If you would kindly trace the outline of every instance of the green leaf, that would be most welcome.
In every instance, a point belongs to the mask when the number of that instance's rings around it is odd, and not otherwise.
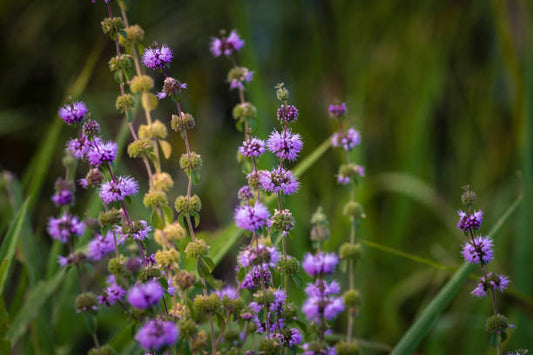
[[[215,267],[215,265],[212,259],[208,257],[203,257],[205,258],[202,258],[207,265],[208,265],[210,272],[212,272]]]
[[[159,139],[158,141],[164,156],[167,159],[169,159],[171,155],[172,151],[172,147],[170,143],[165,140]]]
[[[165,217],[166,222],[168,223],[172,223],[174,220],[174,212],[172,208],[168,206],[161,206],[161,209]]]
[[[210,274],[209,268],[207,264],[202,260],[204,259],[199,259],[197,263],[197,269],[198,273],[201,278],[205,278],[209,276]]]
[[[164,220],[163,219],[159,213],[155,210],[153,210],[151,214],[151,216],[150,220],[152,225],[158,229],[163,229],[165,226]]]
[[[26,214],[29,201],[27,200],[17,213],[14,218],[8,230],[0,248],[0,259],[2,263],[0,267],[0,294],[3,294],[5,283],[9,276],[9,271],[11,267],[15,251],[21,232],[22,227]]]
[[[409,354],[413,352],[421,341],[427,334],[440,315],[443,312],[459,291],[473,269],[473,264],[464,263],[423,311],[420,316],[404,335],[393,350],[391,355]],[[492,228],[488,235],[494,236],[501,228],[505,222],[520,204],[522,198],[520,195],[511,206],[507,210]]]
[[[15,344],[20,337],[24,334],[30,323],[37,315],[41,307],[45,304],[48,299],[55,291],[65,276],[65,269],[61,269],[54,277],[48,280],[39,282],[28,294],[26,301],[22,308],[13,320],[10,327],[7,332],[6,338],[10,340],[12,344]]]

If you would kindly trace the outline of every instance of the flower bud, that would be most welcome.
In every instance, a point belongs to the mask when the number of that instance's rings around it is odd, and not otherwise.
[[[278,99],[279,100],[284,102],[288,100],[289,96],[289,91],[284,87],[284,83],[279,83],[274,87],[278,90],[276,90],[276,95]]]
[[[196,195],[191,196],[193,197],[180,196],[176,199],[175,206],[176,209],[178,213],[190,214],[194,212],[198,213],[201,209],[201,202],[200,198]]]
[[[120,30],[121,31],[125,27],[122,18],[118,17],[115,17],[111,18],[105,18],[101,23],[102,29],[105,34],[109,34],[112,38],[116,37],[116,36]]]
[[[164,92],[166,96],[173,96],[179,93],[182,89],[186,89],[187,85],[184,83],[179,82],[179,81],[174,78],[170,77],[167,77],[164,81],[163,88],[163,92]]]
[[[356,307],[360,306],[361,302],[361,298],[359,292],[356,290],[351,289],[353,290],[348,290],[344,292],[343,297],[345,306],[348,307]]]
[[[155,173],[153,176],[153,181],[154,187],[156,190],[167,191],[173,187],[174,183],[171,177],[168,173],[163,172],[161,173]]]
[[[146,267],[141,270],[138,276],[138,280],[142,283],[144,283],[155,278],[157,278],[161,277],[161,271],[158,267],[150,266]]]
[[[85,178],[88,186],[96,187],[97,186],[102,182],[104,178],[102,174],[98,168],[92,168],[87,173]]]
[[[134,97],[130,94],[124,94],[117,97],[115,104],[116,109],[120,112],[123,113],[132,109],[135,103]]]
[[[100,132],[100,126],[96,121],[92,120],[87,120],[83,125],[83,131],[84,135],[88,137],[92,137],[96,135]]]
[[[470,187],[471,186],[467,185],[463,187],[464,192],[461,196],[462,204],[468,207],[469,207],[474,203],[477,201],[477,197],[476,193],[470,190]]]
[[[275,230],[288,232],[294,228],[295,222],[294,218],[289,210],[287,209],[280,211],[276,209],[271,219],[273,229]]]
[[[176,115],[172,115],[171,123],[171,127],[174,131],[179,132],[183,132],[187,130],[189,130],[195,127],[195,122],[194,117],[190,114],[181,112],[180,116]]]
[[[319,242],[327,240],[329,238],[330,234],[328,226],[329,224],[327,217],[322,211],[322,207],[318,207],[316,211],[311,218],[311,223],[312,227],[310,235],[311,240]]]
[[[109,272],[110,273],[116,276],[119,276],[123,274],[125,270],[123,263],[125,259],[121,256],[118,257],[112,258],[108,261],[108,265],[107,268]]]
[[[365,217],[364,211],[362,206],[360,203],[353,201],[349,201],[344,207],[344,215],[348,217],[352,217],[356,219],[363,218]]]
[[[497,334],[505,331],[510,326],[508,321],[506,317],[501,314],[497,314],[488,318],[486,322],[486,330],[491,334]]]
[[[97,298],[95,294],[91,292],[86,292],[77,296],[75,303],[76,305],[76,312],[81,313],[79,312],[84,312],[93,311],[97,310],[97,306],[98,302]]]
[[[154,84],[153,80],[150,76],[146,75],[137,75],[131,79],[130,84],[129,82],[131,92],[134,93],[142,92],[151,90],[154,86]]]
[[[153,145],[151,141],[147,139],[139,139],[135,141],[134,141],[128,145],[127,151],[130,158],[146,157],[150,157],[150,156],[153,152]]]
[[[151,190],[144,195],[143,202],[144,206],[147,207],[155,208],[167,205],[168,203],[167,197],[165,193],[166,192],[151,189]]]
[[[171,267],[173,264],[178,262],[179,258],[179,253],[177,250],[173,249],[170,249],[166,250],[160,250],[156,252],[155,257],[156,262],[160,267],[165,268]]]
[[[194,306],[197,311],[206,313],[211,314],[220,308],[221,302],[220,298],[217,294],[213,293],[208,296],[197,295],[194,300]]]
[[[108,63],[110,71],[113,72],[119,71],[123,71],[131,67],[131,58],[129,55],[123,54],[122,55],[111,58]]]
[[[246,103],[237,104],[233,109],[232,116],[233,114],[234,119],[245,119],[252,118],[256,116],[256,110],[255,106],[248,102],[244,102]]]
[[[249,70],[247,68],[241,67],[233,67],[228,73],[228,74],[227,78],[228,82],[232,82],[234,80],[239,80],[243,77],[244,73],[245,70]]]
[[[126,33],[126,37],[125,37],[121,34],[119,38],[120,44],[124,46],[130,46],[135,44],[139,44],[144,38],[144,30],[138,25],[132,25],[125,28],[124,31]]]
[[[203,257],[207,256],[209,247],[203,239],[198,239],[196,240],[188,243],[186,248],[185,249],[186,256],[192,259],[197,260]]]
[[[342,244],[340,248],[339,249],[339,257],[344,260],[357,260],[361,258],[362,254],[362,247],[360,243],[354,244],[352,244],[347,242],[347,243]]]
[[[359,354],[359,349],[357,341],[347,342],[344,341],[340,341],[336,346],[336,351],[337,355],[355,355]]]
[[[120,224],[122,220],[122,214],[120,210],[114,209],[110,209],[107,211],[103,211],[99,213],[99,215],[98,219],[100,223],[103,227],[106,227],[118,224]]]
[[[188,172],[193,171],[197,171],[202,165],[202,160],[200,155],[194,152],[192,152],[189,154],[185,153],[180,157],[179,164],[182,169]]]
[[[72,167],[75,163],[76,165],[77,160],[73,155],[71,151],[67,150],[66,149],[65,154],[62,159],[62,165],[66,168]]]
[[[108,344],[106,344],[102,346],[97,348],[93,348],[88,351],[88,355],[112,355],[116,354],[116,353],[112,346]]]

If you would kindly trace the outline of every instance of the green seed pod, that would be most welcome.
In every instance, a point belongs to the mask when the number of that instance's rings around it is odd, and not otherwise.
[[[167,197],[165,193],[165,192],[157,190],[151,190],[145,194],[143,199],[143,203],[145,207],[158,208],[156,207],[166,206],[168,203]]]
[[[359,349],[357,341],[353,341],[349,343],[344,341],[340,341],[336,346],[336,350],[338,355],[356,355],[359,353]]]
[[[76,305],[76,310],[78,313],[83,312],[95,311],[97,309],[98,301],[98,300],[95,294],[91,292],[86,292],[77,296],[75,303]]]
[[[273,229],[278,231],[287,232],[291,231],[294,228],[295,222],[294,218],[289,210],[287,209],[280,211],[276,209],[273,216],[271,220]]]
[[[138,280],[142,283],[144,283],[148,281],[148,280],[152,280],[153,278],[157,278],[161,277],[161,271],[158,267],[154,267],[150,266],[152,267],[147,267],[142,269],[138,276]]]
[[[130,85],[130,89],[132,93],[135,93],[147,91],[151,90],[154,86],[154,82],[152,78],[150,76],[146,75],[137,75],[132,78],[129,85]]]
[[[491,334],[495,334],[503,332],[509,327],[509,323],[506,317],[501,314],[497,314],[488,318],[486,322],[486,330]]]
[[[139,139],[135,141],[134,141],[128,145],[127,151],[130,158],[149,157],[153,152],[153,145],[151,141],[147,139]]]
[[[299,272],[300,268],[300,266],[299,262],[296,258],[290,257],[286,258],[288,259],[281,259],[279,262],[279,268],[281,273],[288,276],[293,275]]]
[[[198,332],[198,326],[190,319],[181,319],[178,323],[178,327],[180,332],[180,336],[185,338],[190,337],[194,337]]]
[[[125,94],[117,97],[115,104],[116,109],[120,112],[123,113],[130,110],[134,107],[135,102],[134,97],[130,94]]]
[[[165,268],[171,267],[174,264],[178,262],[179,258],[179,253],[177,250],[173,249],[170,249],[166,250],[160,250],[156,252],[155,257],[156,262],[160,267]]]
[[[174,184],[173,180],[169,174],[164,172],[160,173],[155,173],[153,176],[153,181],[154,187],[156,190],[167,191],[172,188]]]
[[[142,93],[141,102],[144,109],[148,111],[154,111],[157,107],[159,102],[156,96],[153,94],[146,91]]]
[[[348,260],[357,260],[361,258],[362,254],[362,247],[360,243],[355,244],[347,243],[349,242],[342,244],[340,248],[339,249],[339,255],[341,259]]]
[[[232,112],[234,119],[247,119],[252,118],[256,116],[256,110],[255,106],[248,102],[238,104],[233,108],[233,112]]]
[[[363,218],[365,216],[363,208],[361,204],[357,202],[351,201],[344,206],[344,214],[348,217],[352,217],[356,219]]]
[[[111,38],[115,38],[119,31],[120,31],[125,28],[122,18],[118,17],[115,17],[111,18],[105,18],[101,23],[102,29],[105,34],[109,34]]]
[[[193,195],[193,196],[189,198],[185,196],[180,196],[176,199],[175,206],[176,209],[178,213],[190,214],[194,212],[198,213],[201,209],[201,202],[200,198],[196,195]]]
[[[273,303],[275,299],[275,296],[272,290],[273,289],[265,289],[267,290],[262,290],[256,291],[255,295],[254,293],[254,298],[257,303],[266,307],[267,307]]]
[[[217,294],[213,293],[208,296],[197,295],[194,300],[194,306],[197,311],[206,313],[211,314],[218,310],[221,306],[221,302],[220,298]]]
[[[187,256],[188,257],[195,260],[198,260],[199,258],[207,256],[209,248],[209,247],[203,239],[197,239],[197,240],[189,242],[186,247],[185,252]]]
[[[166,227],[162,231],[156,230],[154,239],[160,244],[162,244],[162,238],[167,241],[175,241],[180,240],[184,238],[186,233],[183,227],[179,223],[175,222],[175,223],[164,226]]]
[[[279,354],[281,353],[280,349],[281,349],[280,345],[277,339],[273,339],[263,338],[260,342],[259,346],[259,350],[261,354],[270,355]]]
[[[109,273],[114,274],[112,275],[118,276],[122,275],[125,271],[124,262],[124,258],[121,256],[113,258],[108,261],[108,269]]]
[[[98,219],[100,223],[103,227],[106,227],[118,224],[120,224],[122,220],[122,214],[120,210],[114,209],[110,209],[110,210],[104,212],[104,211],[100,212],[99,215]]]
[[[116,353],[112,346],[107,344],[97,348],[93,348],[89,350],[88,355],[112,355],[116,354]]]
[[[189,153],[191,154],[184,153],[180,158],[179,162],[180,168],[181,168],[186,171],[195,171],[199,170],[202,165],[202,159],[200,155],[194,152]]]
[[[123,55],[113,57],[108,61],[109,68],[111,72],[123,71],[131,67],[131,58],[130,56],[126,54],[121,54]]]
[[[126,37],[124,37],[121,33],[119,39],[121,45],[127,47],[132,45],[139,44],[144,38],[144,30],[138,25],[132,25],[125,28],[124,31],[126,33]]]
[[[195,126],[195,122],[194,118],[191,114],[182,112],[179,116],[177,115],[172,115],[171,122],[171,127],[174,131],[179,132],[183,132],[187,130],[193,129]]]
[[[359,307],[361,303],[361,299],[360,294],[357,290],[346,290],[343,295],[344,303],[346,307]]]

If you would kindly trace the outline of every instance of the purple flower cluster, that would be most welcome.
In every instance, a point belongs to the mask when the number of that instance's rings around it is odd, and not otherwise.
[[[101,138],[96,137],[89,145],[85,155],[87,160],[92,166],[97,167],[111,163],[115,160],[117,151],[117,144],[112,141],[104,142]]]
[[[464,244],[463,250],[462,252],[465,260],[470,263],[475,264],[479,263],[486,264],[490,262],[493,258],[493,242],[490,238],[479,236]]]
[[[303,143],[300,134],[294,134],[288,129],[284,129],[281,133],[276,130],[272,132],[267,142],[269,150],[282,160],[286,159],[292,161],[297,158],[299,153],[303,147]]]
[[[243,228],[252,232],[257,230],[263,227],[267,222],[270,216],[268,209],[260,202],[256,202],[253,206],[251,205],[244,205],[240,206],[235,210],[234,217],[235,222],[239,228]]]
[[[228,37],[224,37],[218,38],[216,37],[212,39],[211,43],[210,50],[214,57],[218,57],[222,55],[229,56],[236,52],[240,51],[244,44],[244,42],[236,32],[237,31],[233,30]]]
[[[104,236],[100,234],[96,234],[94,238],[89,242],[88,249],[88,253],[87,255],[88,259],[95,261],[101,260],[103,257],[112,252],[115,251],[114,236],[112,231],[108,231],[106,235]]]
[[[157,304],[164,294],[164,291],[160,284],[155,279],[142,284],[136,285],[129,290],[127,298],[129,303],[134,307],[140,309],[145,309]]]
[[[331,118],[338,118],[347,114],[347,107],[345,103],[343,102],[339,104],[330,104],[328,110],[329,114]]]
[[[473,213],[469,214],[465,211],[459,210],[458,213],[459,217],[459,221],[457,227],[463,231],[463,232],[468,233],[471,231],[477,230],[480,228],[483,218],[483,214],[482,210],[478,210]]]
[[[176,343],[178,336],[178,330],[175,324],[169,321],[165,321],[153,319],[144,324],[136,334],[135,338],[143,348],[154,352],[165,346],[170,346]]]
[[[115,180],[107,181],[101,185],[99,191],[99,195],[103,202],[107,205],[113,202],[118,201],[123,201],[125,197],[133,195],[137,193],[138,189],[138,185],[136,181],[131,177],[125,176],[120,176]]]
[[[128,238],[132,238],[133,240],[140,241],[146,239],[152,230],[151,226],[148,225],[146,221],[142,220],[132,222],[126,229],[122,226],[117,225],[114,229],[118,240],[122,243]]]
[[[507,288],[510,283],[510,280],[508,276],[501,274],[494,274],[490,272],[485,276],[481,277],[475,289],[470,293],[478,298],[486,297],[488,289],[492,289],[496,291],[503,292]]]
[[[258,157],[262,155],[265,151],[265,143],[263,140],[253,137],[249,138],[243,142],[242,146],[239,147],[239,151],[243,156],[248,157]]]
[[[126,293],[126,291],[116,283],[115,275],[108,275],[107,281],[108,287],[104,291],[103,295],[98,296],[99,302],[100,304],[104,304],[108,306],[115,304],[117,301],[121,301]]]
[[[165,45],[160,46],[162,47],[147,48],[144,53],[142,58],[143,64],[147,67],[152,69],[163,68],[166,64],[171,62],[173,57],[172,49]]]
[[[57,193],[52,196],[52,200],[56,206],[61,207],[59,206],[64,206],[72,203],[74,199],[72,192],[73,191],[63,189],[63,190],[58,191]]]
[[[60,241],[63,243],[69,242],[67,241],[74,236],[81,236],[85,229],[85,224],[76,217],[65,213],[61,217],[57,218],[51,217],[48,222],[47,231],[52,238]]]
[[[330,274],[334,272],[339,260],[335,253],[326,253],[318,252],[316,255],[308,254],[304,257],[304,260],[302,265],[304,269],[310,276],[314,276],[325,275]]]
[[[58,114],[68,125],[76,124],[82,122],[87,114],[88,110],[84,102],[78,101],[80,102],[75,102],[71,104],[68,104],[60,108]]]
[[[269,268],[273,268],[277,265],[279,258],[279,253],[275,247],[268,247],[262,244],[259,244],[255,247],[251,246],[241,251],[238,257],[238,261],[239,267],[248,269],[248,270],[241,284],[241,288],[251,289],[255,289],[264,284],[269,285],[272,280],[272,275]]]
[[[309,297],[304,304],[302,308],[303,313],[305,314],[309,321],[319,323],[323,317],[328,320],[334,319],[338,314],[344,310],[344,303],[342,297],[335,297],[340,291],[340,287],[338,283],[334,281],[329,283],[321,279],[314,281],[316,282],[307,285],[306,292]]]
[[[292,194],[297,191],[299,187],[299,183],[296,178],[293,174],[292,171],[284,169],[282,166],[277,166],[279,167],[271,171],[260,171],[259,179],[262,189],[268,192],[278,193],[280,190],[283,194],[288,195]]]
[[[348,151],[354,148],[355,146],[360,144],[361,140],[360,133],[353,128],[349,128],[347,132],[338,132],[332,135],[331,142],[333,147],[340,147],[342,146],[344,150]]]
[[[247,83],[251,81],[253,77],[254,72],[249,70],[246,68],[241,68],[242,70],[242,74],[237,78],[231,80],[230,83],[230,89],[232,90],[236,89],[240,89],[244,87],[243,83]]]
[[[289,122],[294,122],[297,120],[299,113],[296,107],[291,105],[282,105],[278,108],[277,113],[277,117],[279,121],[286,122],[291,123]]]

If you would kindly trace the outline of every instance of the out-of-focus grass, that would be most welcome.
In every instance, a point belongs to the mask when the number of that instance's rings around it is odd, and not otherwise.
[[[275,123],[274,84],[283,80],[291,91],[291,101],[300,109],[300,119],[293,128],[305,137],[304,158],[328,138],[335,126],[326,115],[327,104],[336,98],[347,100],[351,121],[362,131],[363,143],[354,155],[366,168],[368,176],[357,189],[358,199],[364,204],[367,215],[358,236],[376,244],[449,267],[460,266],[461,234],[452,230],[461,186],[470,183],[479,194],[479,206],[486,210],[484,230],[499,219],[516,195],[518,184],[514,171],[522,171],[524,199],[517,218],[512,217],[496,241],[496,258],[493,269],[510,274],[515,291],[530,298],[532,282],[529,276],[531,248],[532,177],[531,50],[531,3],[522,1],[436,1],[363,0],[185,1],[156,0],[151,2],[131,1],[130,20],[145,27],[147,44],[154,40],[168,43],[177,53],[171,73],[190,85],[183,105],[196,117],[198,125],[191,139],[205,162],[199,193],[203,201],[202,226],[204,235],[230,224],[236,191],[244,182],[233,154],[242,136],[234,131],[230,108],[237,98],[224,81],[229,64],[208,54],[208,39],[221,28],[238,28],[247,42],[239,61],[257,72],[247,95],[259,110],[259,135],[266,136]],[[25,219],[13,274],[5,300],[11,321],[28,310],[19,295],[31,296],[46,281],[57,277],[56,254],[64,252],[59,245],[52,245],[44,231],[46,219],[54,211],[49,198],[55,178],[63,173],[59,154],[70,132],[52,119],[70,84],[86,63],[92,62],[94,71],[84,77],[84,96],[107,137],[116,137],[123,122],[113,108],[118,89],[106,67],[113,48],[100,31],[99,21],[106,15],[102,4],[85,1],[68,2],[51,0],[45,3],[22,1],[1,4],[2,52],[0,110],[0,168],[10,170],[13,184],[0,192],[1,232],[24,200],[30,196],[30,218]],[[448,273],[368,246],[355,278],[364,300],[356,328],[357,336],[371,342],[394,345],[443,286]],[[336,185],[334,176],[341,158],[340,153],[329,150],[301,177],[302,189],[286,203],[294,212],[297,228],[288,250],[300,259],[308,246],[309,216],[321,204],[331,221],[332,237],[326,246],[333,251],[348,237],[349,226],[341,212],[346,199],[344,188]],[[85,351],[91,342],[81,323],[72,306],[78,288],[73,271],[62,276],[64,281],[41,307],[38,315],[20,335],[17,349],[25,353],[70,353]],[[472,282],[466,283],[417,348],[418,354],[483,353],[490,349],[482,325],[490,310],[469,295]],[[533,344],[532,314],[524,312],[519,297],[502,297],[502,309],[517,327],[511,333],[507,349]],[[127,347],[126,330],[117,310],[108,310],[100,317],[100,337]],[[166,167],[176,180],[175,196],[185,181],[175,162],[182,149],[179,140],[173,137],[174,152]],[[119,168],[137,176],[144,176],[141,163],[126,159]],[[79,215],[88,206],[98,207],[98,200],[83,193],[78,196]],[[162,103],[156,117],[168,123],[171,107]],[[221,261],[222,269],[233,263],[234,248]],[[133,214],[140,216],[147,214],[143,207],[135,204]],[[23,123],[5,125],[6,116]],[[105,52],[94,55],[101,41]],[[103,280],[90,286],[98,291]],[[369,348],[364,354],[381,353]],[[341,330],[343,318],[335,324]]]

